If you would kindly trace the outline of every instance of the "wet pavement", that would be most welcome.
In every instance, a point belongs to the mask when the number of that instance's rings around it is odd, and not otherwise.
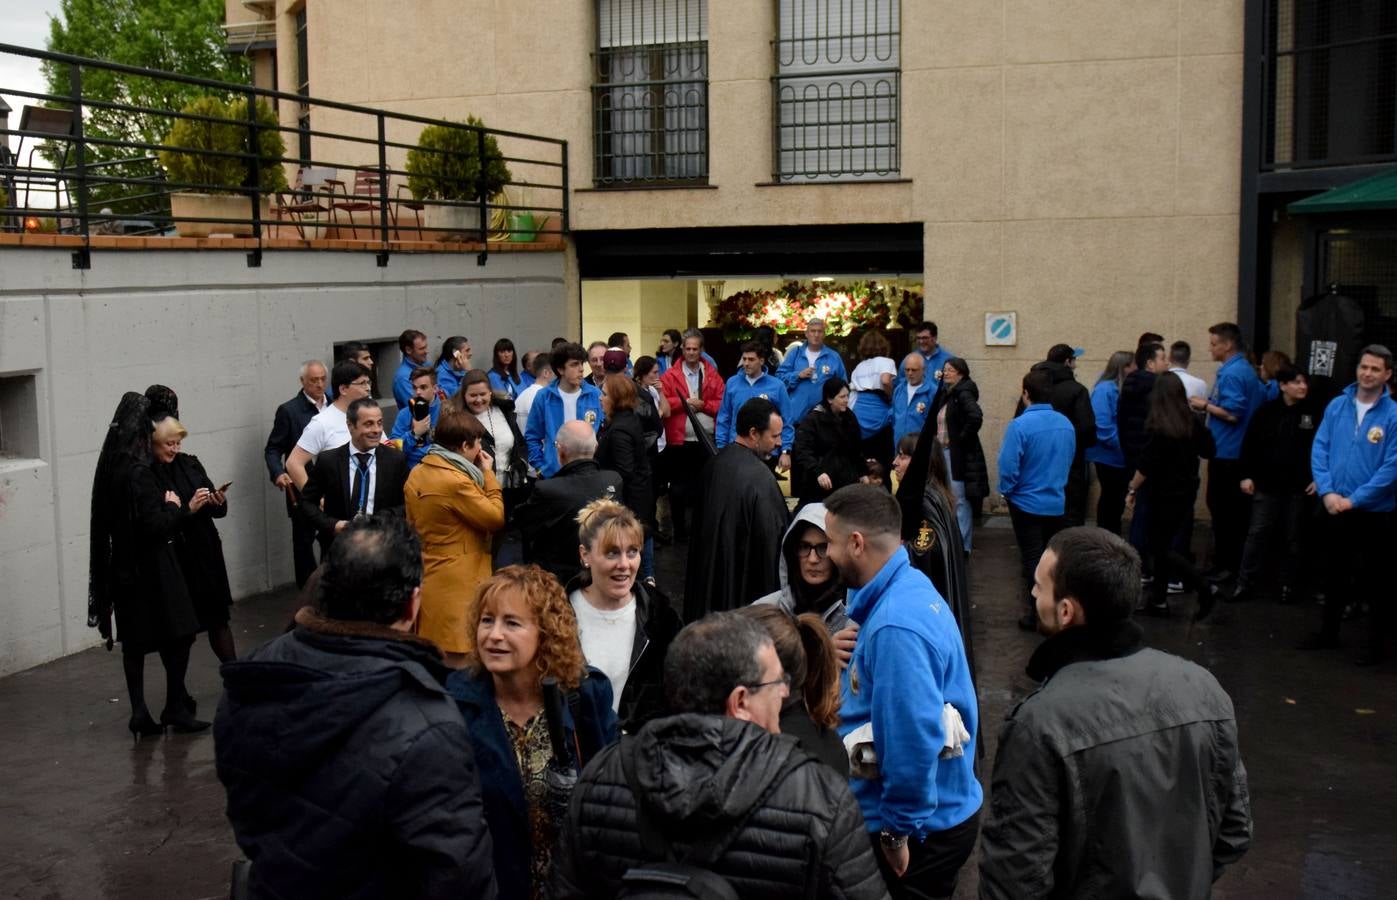
[[[1302,654],[1289,649],[1318,622],[1314,605],[1281,606],[1266,602],[1221,607],[1205,625],[1189,626],[1192,597],[1173,598],[1179,614],[1168,620],[1144,620],[1150,644],[1210,667],[1233,698],[1238,713],[1243,754],[1250,775],[1255,831],[1251,852],[1219,880],[1214,896],[1226,900],[1244,898],[1338,900],[1397,897],[1397,662],[1359,670],[1345,650]],[[128,714],[118,654],[95,649],[0,680],[0,898],[226,898],[228,869],[238,853],[224,814],[224,795],[213,769],[213,740],[208,734],[147,739],[135,745],[125,730]],[[976,646],[985,737],[991,760],[999,724],[1008,706],[1033,688],[1021,668],[1039,639],[1015,628],[1021,610],[1016,555],[1008,527],[979,530],[973,564]],[[234,611],[234,627],[240,649],[248,649],[278,634],[294,602],[290,591],[241,601]],[[204,715],[213,715],[220,689],[214,656],[202,641],[194,649],[189,684]],[[679,584],[682,562],[673,550],[659,549],[661,584]],[[156,658],[147,662],[148,697],[154,710],[163,702],[163,679]],[[967,866],[957,897],[974,897],[974,863]],[[1357,625],[1348,625],[1345,638],[1356,645]]]

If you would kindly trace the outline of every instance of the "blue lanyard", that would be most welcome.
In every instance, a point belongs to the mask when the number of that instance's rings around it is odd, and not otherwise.
[[[359,468],[360,480],[360,488],[356,511],[361,512],[366,512],[369,484],[369,473],[368,462],[356,459],[356,464]]]

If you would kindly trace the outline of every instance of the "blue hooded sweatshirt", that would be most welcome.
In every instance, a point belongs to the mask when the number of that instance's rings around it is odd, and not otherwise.
[[[527,447],[530,464],[545,478],[553,476],[560,468],[554,440],[564,421],[565,409],[558,382],[556,381],[536,394],[528,418],[524,436]],[[587,421],[595,432],[600,429],[603,419],[601,407],[601,392],[585,379],[581,385],[576,409],[577,419]]]
[[[1357,385],[1353,383],[1329,403],[1315,437],[1311,453],[1311,469],[1319,497],[1333,492],[1348,498],[1358,510],[1372,512],[1390,512],[1397,506],[1394,484],[1397,480],[1397,405],[1384,390],[1359,424],[1357,417],[1356,397]]]
[[[848,596],[848,614],[860,627],[851,663],[841,676],[841,737],[871,722],[880,779],[850,778],[869,832],[889,831],[918,838],[962,824],[981,807],[983,794],[973,770],[978,732],[978,701],[954,614],[925,575],[911,566],[905,553],[898,551],[869,583]],[[970,736],[961,756],[939,759],[946,740],[941,714],[945,702],[957,709]]]
[[[800,380],[799,375],[809,364],[805,351],[806,343],[793,344],[787,351],[784,359],[776,374],[786,387],[790,398],[790,406],[792,423],[798,423],[801,418],[822,399],[822,384],[833,375],[847,381],[847,373],[843,362],[838,353],[827,345],[822,346],[814,365],[814,375],[809,379]]]
[[[1021,415],[1011,421],[1005,433],[998,459],[1000,493],[1017,508],[1032,515],[1049,516],[1063,515],[1065,509],[1065,488],[1075,451],[1076,437],[1071,421],[1046,403],[1036,403],[1028,406]]]

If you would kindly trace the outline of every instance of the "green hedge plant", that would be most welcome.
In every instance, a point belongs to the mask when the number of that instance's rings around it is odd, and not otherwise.
[[[250,153],[248,138],[248,99],[240,96],[229,101],[211,95],[196,99],[181,110],[183,114],[209,117],[225,121],[208,121],[182,118],[177,120],[162,142],[170,148],[159,152],[159,160],[172,181],[205,185],[208,193],[237,193],[230,189],[243,187],[248,180],[248,159],[208,155],[200,151],[213,151],[227,153]],[[285,152],[285,145],[275,112],[265,100],[258,100],[256,108],[258,132],[259,187],[267,193],[288,188],[281,162]]]
[[[483,127],[482,121],[469,115],[464,128],[447,125],[428,125],[419,133],[418,146],[408,151],[406,166],[409,191],[420,200],[471,201],[479,199],[478,187],[482,187],[487,198],[499,193],[512,179],[495,137],[487,136],[484,145],[485,152],[483,182],[481,178],[481,148],[476,127]]]

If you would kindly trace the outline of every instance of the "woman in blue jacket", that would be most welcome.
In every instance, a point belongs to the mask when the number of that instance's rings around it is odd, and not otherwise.
[[[585,666],[575,614],[557,580],[536,566],[506,566],[483,584],[471,620],[476,647],[465,667],[448,677],[445,689],[455,697],[467,727],[479,774],[487,823],[492,837],[495,872],[501,898],[538,898],[545,897],[553,851],[569,798],[549,785],[545,772],[552,763],[578,772],[601,748],[619,739],[618,721],[612,709],[612,687],[605,674]],[[544,706],[543,679],[552,677],[568,698],[561,713],[568,759],[555,761]]]
[[[507,338],[500,338],[494,345],[491,366],[488,372],[489,382],[493,392],[505,395],[511,400],[516,399],[519,393],[533,381],[532,376],[519,370],[516,350],[512,341]]]
[[[468,339],[457,334],[445,340],[435,365],[440,399],[446,399],[456,395],[465,372],[471,369],[471,349]]]
[[[1119,535],[1131,471],[1126,468],[1124,455],[1121,447],[1117,422],[1117,412],[1121,386],[1125,379],[1135,368],[1134,354],[1128,351],[1117,351],[1112,354],[1091,393],[1091,403],[1096,425],[1096,443],[1085,451],[1086,460],[1094,464],[1100,486],[1100,492],[1096,512],[1096,525]]]

